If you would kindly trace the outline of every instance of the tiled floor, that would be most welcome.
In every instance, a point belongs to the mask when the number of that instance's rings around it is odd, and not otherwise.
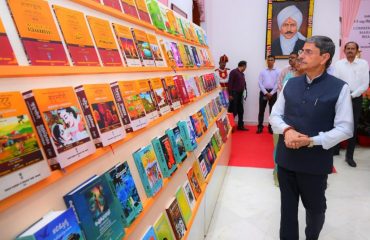
[[[227,174],[213,217],[206,239],[211,240],[247,239],[256,240],[274,240],[279,239],[280,203],[280,196],[279,189],[273,183],[272,170],[268,169],[246,168],[230,167]],[[370,148],[357,148],[355,154],[355,159],[357,163],[357,168],[351,168],[343,160],[345,153],[342,149],[340,156],[335,157],[334,164],[338,173],[329,175],[329,186],[326,193],[328,207],[325,224],[320,236],[320,240],[370,240]],[[304,233],[305,223],[305,209],[300,205],[299,217],[300,229],[300,239],[305,239]]]

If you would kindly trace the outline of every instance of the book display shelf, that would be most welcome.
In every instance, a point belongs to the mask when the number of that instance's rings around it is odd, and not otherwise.
[[[0,0],[0,36],[2,42],[0,56],[0,191],[0,231],[3,239],[21,239],[31,236],[36,240],[54,236],[50,229],[67,219],[72,227],[64,235],[78,234],[87,239],[145,239],[152,233],[159,235],[164,234],[163,222],[168,222],[170,239],[194,239],[203,236],[208,227],[226,170],[230,154],[231,134],[226,114],[227,96],[218,85],[213,75],[214,67],[204,31],[153,0]],[[149,152],[156,160],[156,176],[151,175],[155,165],[148,167]],[[190,173],[199,185],[199,193],[194,193]],[[72,114],[78,123],[74,129],[67,118]],[[177,231],[173,226],[179,223],[179,217],[183,219],[183,228]],[[122,186],[130,197],[123,203]],[[30,147],[33,151],[32,161],[27,158],[31,154],[24,154]],[[42,220],[47,224],[37,232],[35,228],[40,228]],[[84,220],[90,213],[93,223]],[[193,191],[193,203],[187,198]],[[150,190],[145,183],[145,178],[149,180]],[[105,231],[108,223],[112,232]],[[159,147],[154,144],[154,139],[158,139]],[[139,166],[142,159],[144,173]],[[159,17],[153,20],[159,14],[163,22],[163,28]],[[95,229],[101,222],[104,226]],[[44,236],[36,235],[42,231]]]

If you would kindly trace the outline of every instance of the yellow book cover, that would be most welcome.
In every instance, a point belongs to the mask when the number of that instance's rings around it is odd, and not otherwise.
[[[171,33],[176,35],[180,34],[180,33],[177,22],[176,18],[174,14],[173,10],[168,9],[167,11],[167,15],[169,26],[170,31]]]
[[[178,48],[180,55],[180,56],[185,67],[192,67],[193,65],[190,60],[185,49],[184,45],[182,43],[178,43]]]
[[[169,100],[165,90],[164,89],[161,78],[153,78],[151,79],[150,80],[150,84],[152,93],[156,102],[158,111],[159,111],[160,115],[163,115],[169,113],[171,110]]]
[[[139,90],[139,95],[144,106],[145,112],[147,117],[149,121],[152,121],[158,118],[159,116],[156,103],[153,95],[151,92],[150,86],[149,84],[149,80],[145,79],[146,80],[138,80],[136,81],[137,87]]]
[[[134,28],[131,29],[135,42],[136,48],[138,52],[142,62],[144,66],[155,66],[155,63],[153,55],[150,46],[147,36],[146,32],[142,30]]]
[[[170,100],[171,104],[171,109],[174,110],[175,110],[181,107],[181,103],[179,94],[175,86],[174,80],[173,76],[166,76],[164,79],[164,80],[166,87],[165,89]]]
[[[139,16],[140,19],[146,22],[151,24],[152,23],[151,20],[147,6],[145,0],[135,0],[135,1],[137,8]]]
[[[190,221],[192,215],[192,211],[189,204],[184,191],[182,187],[181,187],[177,190],[176,195],[176,197],[181,213],[186,225],[188,225]]]
[[[201,171],[198,161],[194,161],[193,165],[193,169],[196,177],[201,188],[205,183],[205,180]]]
[[[164,67],[165,65],[164,59],[162,55],[161,50],[159,46],[157,38],[155,35],[147,33],[147,38],[150,45],[151,50],[153,55],[154,60],[157,67]]]

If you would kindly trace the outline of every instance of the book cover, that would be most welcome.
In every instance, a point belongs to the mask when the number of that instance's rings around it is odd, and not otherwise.
[[[164,23],[165,27],[165,29],[162,29],[171,34],[175,34],[171,32],[170,24],[167,14],[167,8],[162,4],[157,4],[159,5],[160,13]],[[147,0],[149,1],[151,0]]]
[[[223,141],[219,131],[219,129],[217,129],[214,135],[216,140],[219,147],[220,148],[222,147],[223,143]]]
[[[62,7],[61,6],[53,5],[53,8],[67,47],[70,56],[72,61],[73,65],[78,66],[100,66],[100,64],[96,50],[88,29],[84,15],[82,12],[77,11]]]
[[[207,50],[203,48],[200,48],[201,58],[202,56],[203,61],[205,66],[212,66],[212,63],[210,59],[209,54]]]
[[[178,35],[179,33],[179,31],[176,18],[173,11],[174,10],[166,9],[166,15],[169,23],[169,27],[168,29],[171,34]]]
[[[175,42],[171,42],[170,45],[173,56],[176,63],[177,67],[184,67],[184,64],[181,58],[181,57],[177,44]]]
[[[148,40],[147,35],[144,31],[137,29],[131,28],[131,30],[134,40],[136,48],[139,54],[140,59],[144,66],[155,66],[155,63],[153,55]]]
[[[122,209],[118,200],[110,188],[109,183],[104,176],[94,176],[83,183],[65,195],[63,197],[66,206],[72,208],[76,215],[79,223],[86,236],[86,239],[94,239],[99,240],[110,239],[119,240],[123,238],[124,234],[124,228],[121,217],[122,213]]]
[[[177,168],[175,157],[173,150],[171,146],[170,140],[166,133],[164,135],[158,138],[158,137],[155,138],[151,141],[157,157],[161,171],[164,177],[167,178],[171,176],[175,171]]]
[[[206,61],[203,56],[201,52],[201,48],[199,47],[195,47],[195,48],[197,52],[197,54],[201,63],[201,66],[207,66]]]
[[[133,39],[131,31],[129,27],[114,23],[113,22],[113,27],[122,53],[124,57],[126,65],[129,67],[141,67],[142,65],[139,55],[135,46],[134,39]]]
[[[41,219],[35,223],[22,233],[15,239],[20,240],[26,240],[31,239],[40,240],[71,239],[75,239],[84,240],[85,238],[83,233],[78,223],[75,215],[72,208],[68,208],[67,210],[63,211],[54,211],[47,214]]]
[[[156,103],[157,109],[160,115],[161,116],[162,116],[170,112],[171,110],[170,103],[167,95],[162,84],[162,82],[161,78],[151,78],[149,84],[150,82],[151,93]]]
[[[147,197],[151,197],[155,195],[162,187],[163,183],[162,175],[156,155],[152,145],[148,145],[133,153],[134,160],[138,170],[142,183],[146,193]]]
[[[136,18],[139,19],[139,17],[136,6],[135,1],[136,0],[121,0],[123,11],[124,13]]]
[[[72,87],[59,87],[61,88],[37,89],[31,90],[23,93],[23,97],[31,115],[41,141],[44,151],[52,170],[64,168],[81,159],[95,152],[96,148],[91,140],[83,115],[74,91]]]
[[[102,3],[106,6],[113,8],[121,12],[122,12],[121,6],[120,4],[120,0],[102,0]]]
[[[123,65],[116,43],[112,31],[109,21],[94,17],[90,16],[86,16],[88,22],[97,48],[102,62],[104,66],[123,66]]]
[[[221,137],[223,142],[225,143],[227,140],[227,132],[223,122],[222,123],[222,119],[218,119],[216,122],[216,124],[219,130],[220,134]]]
[[[188,21],[180,17],[178,17],[177,20],[179,28],[180,28],[183,35],[185,39],[190,40],[191,40],[191,37],[190,36],[187,22],[185,21]]]
[[[190,46],[192,55],[193,55],[194,61],[196,66],[200,67],[202,64],[200,58],[199,58],[197,50],[195,46]]]
[[[181,43],[179,43],[177,44],[179,53],[183,64],[186,67],[193,67],[193,65],[188,56],[185,49],[183,44]]]
[[[165,90],[171,105],[171,109],[172,111],[180,108],[181,107],[181,103],[179,94],[177,89],[176,88],[174,80],[174,77],[170,76],[168,76],[166,77],[161,79],[164,90]]]
[[[178,189],[176,193],[176,197],[181,213],[182,216],[186,225],[188,225],[192,215],[192,211],[187,199],[184,191],[182,187],[178,188]]]
[[[159,112],[157,111],[157,107],[155,99],[154,99],[150,89],[149,82],[148,80],[137,80],[135,82],[139,91],[139,95],[143,104],[148,121],[150,122],[158,118],[159,116]]]
[[[201,154],[198,157],[198,162],[200,170],[204,179],[206,179],[210,170],[207,165],[204,158],[204,149]]]
[[[185,76],[184,83],[185,81],[185,86],[188,93],[189,97],[190,100],[194,100],[198,97],[200,96],[200,92],[199,92],[198,88],[194,79],[194,77]]]
[[[209,142],[204,149],[203,148],[202,154],[204,158],[204,160],[206,164],[208,172],[210,172],[212,168],[212,166],[216,158],[216,156],[213,149],[212,150],[211,146]]]
[[[1,48],[0,57],[0,65],[18,65],[16,58],[9,40],[2,22],[0,18],[0,44]]]
[[[197,114],[198,120],[202,129],[202,132],[205,133],[206,133],[206,132],[208,128],[207,124],[209,123],[206,124],[207,119],[205,119],[202,113],[202,109],[198,111]]]
[[[201,79],[202,78],[198,76],[194,76],[194,80],[200,93],[200,95],[202,95],[206,93],[203,83]]]
[[[27,56],[30,65],[66,66],[70,66],[61,40],[48,3],[47,1],[35,0],[6,0],[17,29],[20,38]]]
[[[144,21],[150,24],[152,24],[149,13],[145,0],[135,0],[136,5],[140,20]]]
[[[191,186],[188,180],[185,180],[185,182],[182,187],[184,191],[185,195],[191,209],[193,210],[195,206],[196,202],[196,200],[193,193]]]
[[[198,161],[194,161],[192,167],[195,175],[200,187],[202,187],[205,183],[205,179],[206,179],[203,174],[203,170],[202,170],[200,165]]]
[[[189,181],[192,191],[194,195],[195,199],[198,199],[200,195],[202,192],[202,190],[199,184],[195,174],[193,168],[190,168],[187,173],[187,177]]]
[[[37,137],[35,128],[32,123],[31,117],[23,100],[22,95],[18,92],[1,92],[0,95],[0,179],[1,183],[0,188],[0,200],[1,200],[31,185],[36,183],[50,175],[49,167],[42,154],[40,147],[41,145]]]
[[[125,160],[125,162],[119,164],[115,166],[109,170],[104,174],[111,186],[115,194],[121,205],[123,212],[122,214],[124,226],[128,227],[143,209],[142,203],[140,198],[133,178],[128,164]]]
[[[158,0],[148,0],[146,1],[148,9],[149,12],[153,23],[158,29],[162,30],[166,30],[165,22],[164,21],[162,15],[161,10],[157,1]]]
[[[119,116],[112,92],[110,88],[109,84],[88,84],[75,87],[76,94],[82,108],[91,135],[96,147],[107,146],[124,138],[126,133],[122,124],[121,124]]]
[[[179,121],[177,124],[179,128],[181,137],[183,139],[186,151],[191,152],[189,151],[194,151],[197,146],[196,137],[196,135],[193,129],[192,124],[190,120],[185,120],[187,121]]]
[[[211,144],[213,149],[214,149],[216,156],[217,156],[220,150],[220,147],[219,147],[215,137],[214,134],[211,138]]]
[[[161,52],[161,50],[158,43],[157,38],[155,35],[147,33],[147,37],[152,53],[154,58],[155,64],[158,67],[165,67],[165,62]]]
[[[186,54],[190,62],[190,64],[193,68],[193,66],[197,66],[195,60],[195,59],[192,52],[190,48],[191,47],[185,44],[183,44]]]
[[[203,119],[205,125],[204,132],[207,130],[211,121],[208,117],[207,113],[206,112],[205,107],[201,108],[200,111],[201,115],[199,117]]]
[[[164,42],[162,38],[160,41],[160,43],[162,51],[164,54],[167,65],[167,66],[171,67],[171,69],[175,70],[177,66],[177,64],[175,60],[174,55],[172,51],[171,44],[170,42]]]
[[[156,236],[158,240],[175,240],[174,235],[171,227],[166,214],[164,213],[162,213],[158,219],[156,221],[153,226]]]
[[[182,22],[181,18],[177,16],[175,16],[176,20],[177,27],[179,31],[179,34],[182,38],[187,39],[188,39],[186,35],[186,33],[183,25]]]
[[[138,130],[147,126],[148,122],[145,112],[144,106],[139,95],[140,94],[139,90],[135,81],[119,81],[117,82],[111,83],[111,88],[117,104],[121,119],[125,126],[126,132],[130,132]]]
[[[196,114],[191,115],[190,118],[191,123],[197,138],[201,137],[203,134],[203,126],[200,119],[199,120],[198,113],[194,113]]]
[[[190,102],[190,100],[185,84],[184,79],[182,75],[177,75],[173,77],[175,85],[180,97],[181,104],[184,105]]]
[[[142,240],[157,240],[158,238],[156,236],[153,226],[150,226],[148,230],[146,232],[141,239]]]
[[[187,230],[185,222],[181,214],[181,210],[180,209],[176,198],[174,198],[170,205],[166,210],[169,220],[176,238],[178,240],[182,239],[185,234],[186,230]]]
[[[181,137],[180,131],[179,127],[175,127],[175,128],[166,130],[166,134],[168,135],[175,157],[177,163],[181,163],[186,159],[187,155],[185,148],[185,145]]]

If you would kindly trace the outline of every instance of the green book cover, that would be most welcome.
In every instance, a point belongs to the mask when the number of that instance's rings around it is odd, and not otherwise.
[[[162,30],[166,30],[166,27],[164,21],[162,17],[161,11],[159,7],[158,2],[155,0],[147,0],[147,6],[153,23],[157,28]]]
[[[157,239],[163,240],[164,239],[170,240],[174,240],[174,236],[170,225],[166,215],[165,213],[162,213],[160,217],[158,219],[153,226],[154,228],[155,233],[157,237]]]
[[[188,225],[192,215],[192,211],[188,202],[186,198],[186,196],[182,187],[180,187],[176,193],[176,197],[181,213],[186,225]]]

